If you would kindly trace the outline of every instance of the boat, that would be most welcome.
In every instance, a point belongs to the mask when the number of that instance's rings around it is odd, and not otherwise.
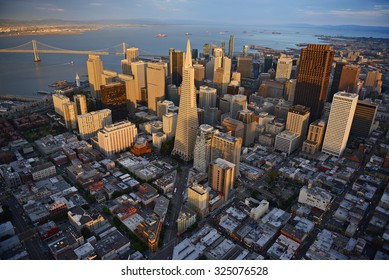
[[[162,33],[158,33],[157,35],[156,33],[154,37],[166,37],[169,35]]]
[[[53,93],[46,91],[37,91],[37,94],[47,95],[51,95]]]
[[[192,35],[192,33],[188,32],[186,32],[185,35]]]
[[[303,47],[307,46],[307,43],[296,43],[298,44],[294,44],[299,47]]]
[[[279,32],[272,32],[272,34],[282,34]]]

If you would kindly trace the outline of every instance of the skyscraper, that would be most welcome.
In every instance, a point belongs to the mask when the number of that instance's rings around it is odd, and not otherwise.
[[[355,112],[357,104],[358,99],[358,95],[351,93],[339,92],[334,95],[329,117],[328,124],[323,143],[322,152],[330,154],[339,157],[341,156],[346,146],[351,128],[353,119]]]
[[[326,126],[326,122],[322,120],[318,120],[310,124],[307,138],[303,143],[302,152],[308,154],[312,154],[312,155],[321,150],[325,131]]]
[[[147,66],[147,81],[148,103],[148,107],[149,111],[155,114],[157,113],[157,102],[165,100],[165,83],[167,76],[167,63],[161,62],[149,62]]]
[[[202,52],[203,58],[204,56],[207,60],[210,56],[211,52],[211,48],[210,44],[206,43],[203,46],[203,54]]]
[[[366,89],[368,94],[372,91],[376,91],[379,93],[381,93],[382,80],[382,73],[381,73],[378,71],[369,71],[367,74],[365,84]]]
[[[169,54],[170,60],[170,69],[171,83],[179,87],[181,84],[183,77],[184,56],[184,52],[179,50],[171,49]]]
[[[268,71],[272,68],[273,64],[273,56],[271,55],[266,55],[264,58],[264,71],[262,72],[267,73],[268,73]]]
[[[64,116],[63,109],[63,104],[70,102],[70,99],[64,95],[57,93],[55,94],[52,95],[52,96],[54,108],[56,113],[62,116]]]
[[[216,107],[216,103],[217,95],[216,90],[217,89],[206,86],[200,86],[199,101],[199,108],[205,109],[204,108]]]
[[[242,139],[229,135],[225,133],[219,132],[220,133],[215,133],[212,139],[211,158],[211,162],[218,158],[224,159],[236,165],[235,172],[235,177],[237,177],[239,173],[239,168],[240,158],[242,143]]]
[[[100,151],[106,155],[104,156],[110,156],[116,153],[124,150],[128,148],[133,145],[137,136],[137,129],[135,125],[130,122],[126,120],[105,126],[102,130],[98,131],[97,136],[98,144]]]
[[[243,56],[248,56],[249,45],[248,47],[248,45],[244,45],[243,48]]]
[[[197,136],[194,151],[194,160],[193,167],[197,170],[206,173],[210,162],[211,152],[212,137],[214,132],[214,128],[211,126],[206,124],[202,124],[199,128],[199,132]]]
[[[278,58],[276,74],[275,79],[277,80],[281,80],[279,79],[289,80],[291,75],[293,63],[293,59],[283,54],[282,53],[279,59]]]
[[[238,58],[237,66],[237,70],[240,74],[241,72],[241,78],[244,78],[251,77],[252,69],[252,58],[251,56],[245,57],[241,56],[239,57]]]
[[[73,96],[73,99],[75,103],[76,109],[76,114],[79,115],[87,113],[88,110],[87,109],[86,96],[82,94],[78,94]]]
[[[170,112],[162,116],[163,124],[163,132],[167,135],[167,139],[169,140],[173,138],[176,133],[177,121],[177,113],[170,113]]]
[[[336,64],[334,72],[333,77],[331,88],[329,95],[327,99],[328,102],[332,102],[333,96],[333,95],[339,91],[339,84],[342,72],[344,66],[348,64],[348,62],[344,60],[340,61],[337,61]]]
[[[370,102],[367,100],[358,100],[351,128],[350,135],[357,137],[361,137],[368,138],[373,129],[373,126],[377,112],[378,106],[376,103]]]
[[[238,112],[238,117],[236,118],[244,124],[244,126],[243,145],[247,147],[253,144],[254,142],[256,125],[257,123],[254,119],[254,112],[246,109],[247,110],[242,110]]]
[[[81,115],[79,115],[77,119],[78,123],[79,132],[82,139],[89,139],[92,137],[96,136],[97,132],[105,126],[106,126],[113,123],[112,122],[111,110],[107,109],[102,109],[104,110],[95,111]]]
[[[115,83],[110,83],[106,85],[102,85],[100,90],[101,102],[103,108],[110,109],[112,112],[112,118],[114,122],[127,118],[127,107],[126,92],[126,88],[125,83],[117,82],[113,82]]]
[[[88,56],[87,65],[87,69],[89,82],[90,86],[91,94],[94,99],[100,100],[100,95],[99,97],[100,89],[100,88],[103,83],[102,79],[103,69],[103,63],[98,55],[90,55]]]
[[[196,89],[199,89],[204,83],[205,71],[205,67],[203,65],[199,64],[195,64],[194,66],[193,64],[195,75],[195,83]]]
[[[220,192],[218,193],[223,193],[224,198],[225,202],[229,198],[229,194],[233,187],[235,176],[235,171],[236,165],[228,161],[221,158],[218,158],[210,163],[209,170],[209,174],[208,176],[209,180],[209,184],[213,190]]]
[[[194,69],[192,65],[190,42],[188,38],[185,56],[185,61],[183,69],[183,79],[181,87],[181,93],[175,141],[172,153],[178,156],[185,161],[193,160],[193,155],[198,125],[198,119],[196,101],[196,91],[194,83]]]
[[[229,58],[233,59],[231,58],[233,58],[234,48],[234,35],[230,35],[229,44],[228,54]]]
[[[142,101],[142,91],[146,90],[147,82],[147,78],[146,71],[147,63],[143,61],[137,61],[131,63],[131,67],[132,73],[134,77],[136,93],[136,100]]]
[[[130,75],[132,74],[131,67],[131,63],[139,60],[139,49],[137,48],[132,47],[127,49],[125,55],[126,53],[126,59],[124,59],[121,61],[122,71],[123,74]]]
[[[139,60],[139,49],[134,47],[130,48],[129,47],[126,51],[126,58],[129,63],[135,62]]]
[[[320,117],[323,109],[324,103],[326,101],[330,75],[332,67],[334,52],[329,45],[308,44],[307,48],[302,49],[301,52],[299,68],[295,92],[294,105],[300,104],[310,108],[310,115],[309,124]]]
[[[77,129],[77,117],[75,103],[73,102],[67,102],[63,104],[64,121],[65,121],[66,128],[70,130]]]
[[[121,81],[124,82],[125,86],[127,109],[131,115],[134,113],[137,105],[137,90],[135,81],[134,76],[130,75],[120,74],[118,76]]]
[[[207,190],[204,186],[196,184],[193,185],[188,188],[188,207],[189,207],[197,213],[200,217],[204,217],[208,214],[208,210],[209,194]]]
[[[344,65],[339,83],[338,91],[345,91],[351,93],[357,93],[357,83],[359,79],[360,70],[361,70],[359,66],[353,65]]]

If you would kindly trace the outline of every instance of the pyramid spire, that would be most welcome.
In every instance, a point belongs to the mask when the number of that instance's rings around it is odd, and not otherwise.
[[[189,38],[187,41],[187,45],[185,57],[185,62],[184,66],[187,67],[192,67],[192,57],[191,52],[190,41]]]

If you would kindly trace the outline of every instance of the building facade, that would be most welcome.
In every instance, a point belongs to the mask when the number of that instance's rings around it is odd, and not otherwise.
[[[209,172],[208,179],[210,187],[214,190],[219,192],[223,194],[224,200],[229,200],[229,194],[233,187],[235,176],[235,171],[236,165],[226,160],[218,158],[211,162],[209,166]]]
[[[168,74],[167,63],[161,62],[149,62],[147,65],[147,82],[148,102],[148,106],[149,112],[156,114],[157,112],[157,102],[165,100],[165,82]]]
[[[310,116],[309,123],[311,123],[320,117],[323,109],[324,103],[327,98],[327,94],[332,66],[334,52],[329,45],[308,44],[307,48],[302,49],[300,59],[299,68],[296,85],[294,101],[293,104],[295,105],[299,104],[310,108]]]
[[[99,100],[100,98],[99,96],[101,84],[102,86],[103,84],[102,76],[103,72],[103,63],[98,55],[90,55],[88,56],[87,65],[87,69],[90,88],[92,97],[95,99]]]
[[[53,103],[55,112],[63,117],[64,116],[63,109],[63,104],[70,102],[70,99],[64,95],[57,93],[52,95]]]
[[[235,177],[239,176],[239,168],[240,158],[242,143],[242,139],[227,134],[225,133],[219,132],[215,133],[212,139],[211,156],[211,162],[219,158],[223,159],[235,164]]]
[[[343,92],[339,92],[334,95],[330,113],[327,128],[324,139],[322,150],[322,152],[330,154],[335,156],[340,157],[345,149],[349,136],[358,99],[358,95],[350,93]]]
[[[102,129],[105,126],[112,124],[112,121],[111,110],[107,109],[103,109],[103,110],[96,111],[81,115],[79,115],[77,119],[78,123],[79,132],[82,139],[89,139],[97,135],[98,130]]]
[[[104,155],[108,157],[114,154],[125,150],[132,146],[135,142],[138,133],[135,125],[128,121],[123,121],[105,126],[102,130],[98,131],[97,135],[98,145],[100,150]]]
[[[87,107],[87,103],[86,96],[82,94],[78,94],[73,96],[73,100],[75,104],[76,108],[76,114],[78,115],[85,114],[88,112]]]
[[[207,189],[203,186],[198,184],[194,184],[188,188],[188,207],[194,211],[201,217],[205,217],[209,212],[208,201],[209,203],[209,194]]]
[[[211,149],[212,139],[214,131],[214,129],[211,125],[204,124],[199,126],[199,133],[197,136],[194,151],[194,158],[193,167],[197,170],[201,172],[207,173],[208,167],[210,162],[211,154]]]
[[[192,61],[190,49],[190,41],[188,40],[184,67],[183,68],[183,81],[181,87],[181,93],[179,110],[178,115],[175,142],[172,154],[178,156],[185,161],[189,161],[193,159],[193,155],[197,132],[198,124],[198,120],[196,100],[196,92],[194,84],[194,69],[192,65]]]
[[[303,143],[302,152],[307,154],[311,154],[312,155],[321,150],[323,142],[326,126],[326,122],[322,120],[318,120],[310,124],[308,133],[307,138]]]
[[[375,119],[377,114],[378,106],[377,104],[366,100],[358,100],[350,132],[350,135],[358,137],[368,138],[372,131],[374,126]]]

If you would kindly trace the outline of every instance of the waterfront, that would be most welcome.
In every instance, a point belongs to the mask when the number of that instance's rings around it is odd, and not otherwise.
[[[111,27],[79,34],[63,35],[50,35],[7,37],[0,37],[0,48],[11,48],[25,43],[34,39],[44,43],[65,49],[78,50],[95,50],[107,48],[125,42],[140,49],[141,54],[168,55],[169,48],[181,49],[185,44],[186,37],[185,33],[191,33],[192,48],[196,48],[201,52],[204,43],[220,44],[224,39],[227,47],[230,34],[235,34],[235,52],[241,51],[243,45],[259,45],[275,49],[298,48],[295,44],[300,43],[317,43],[321,41],[314,35],[322,34],[327,35],[335,35],[385,37],[389,36],[387,29],[370,30],[366,28],[342,29],[311,27],[249,26],[184,25],[149,25],[147,26],[127,28],[123,27]],[[33,63],[33,55],[29,53],[0,53],[0,73],[0,95],[27,96],[37,96],[36,91],[50,91],[48,84],[61,80],[74,81],[76,74],[86,75],[86,55],[52,54],[40,54],[42,61],[38,63]],[[120,56],[102,56],[104,68],[120,72]],[[154,36],[159,33],[166,34],[169,36],[160,38]],[[277,31],[282,34],[272,34]],[[115,51],[120,51],[119,45]]]

